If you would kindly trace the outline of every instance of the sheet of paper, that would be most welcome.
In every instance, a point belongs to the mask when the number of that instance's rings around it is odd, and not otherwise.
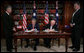
[[[42,32],[49,32],[51,31],[45,30]],[[59,31],[55,31],[53,32],[57,32]]]
[[[48,30],[44,30],[43,32],[50,32]]]
[[[32,30],[25,30],[25,32],[32,32]]]
[[[58,32],[60,31],[56,31],[54,32]]]

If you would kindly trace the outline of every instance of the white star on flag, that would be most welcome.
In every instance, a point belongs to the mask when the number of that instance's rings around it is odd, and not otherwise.
[[[57,16],[59,16],[57,12],[56,15]]]
[[[33,16],[36,16],[36,13],[33,13]]]

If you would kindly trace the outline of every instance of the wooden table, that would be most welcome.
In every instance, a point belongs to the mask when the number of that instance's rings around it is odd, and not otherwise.
[[[17,52],[17,39],[27,38],[31,39],[36,38],[65,38],[65,52],[67,52],[68,44],[68,40],[71,34],[72,33],[63,33],[51,32],[41,32],[43,31],[39,32],[26,32],[21,31],[14,33],[14,40],[15,52]]]

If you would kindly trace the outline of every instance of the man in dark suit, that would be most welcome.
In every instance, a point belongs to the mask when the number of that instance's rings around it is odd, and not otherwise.
[[[74,50],[72,51],[79,51],[80,49],[80,43],[81,31],[80,32],[82,25],[81,27],[82,23],[82,19],[80,11],[81,13],[80,4],[79,2],[75,2],[74,5],[74,9],[77,10],[73,13],[70,25],[72,28],[72,33],[71,38],[72,42],[72,46],[68,47]]]
[[[50,24],[47,24],[44,28],[44,30],[46,30],[50,32],[53,32],[57,30],[56,22],[53,18],[50,22]],[[50,48],[52,46],[50,45],[51,39],[49,38],[44,38],[44,41],[45,47]]]
[[[39,26],[37,22],[36,24],[36,19],[33,18],[32,20],[32,24],[29,24],[27,29],[30,30],[35,31],[35,30],[39,31]],[[39,38],[35,39],[34,38],[35,44],[33,48],[35,50],[37,50],[36,46],[39,44],[39,39],[37,39]],[[29,39],[26,39],[26,44],[28,45],[24,46],[27,48],[29,45]]]
[[[2,16],[3,24],[3,30],[6,40],[7,51],[10,51],[11,52],[13,47],[12,42],[12,37],[13,39],[12,33],[13,35],[13,29],[15,32],[15,28],[12,27],[14,27],[14,23],[12,17],[10,15],[12,11],[12,7],[9,5],[5,7],[5,12]]]

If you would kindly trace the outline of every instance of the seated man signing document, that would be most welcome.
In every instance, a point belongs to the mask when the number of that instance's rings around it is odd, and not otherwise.
[[[49,32],[53,32],[57,31],[56,21],[54,19],[50,21],[50,24],[47,24],[44,28],[44,30]],[[45,38],[44,41],[45,47],[46,47],[50,48],[51,46],[50,45],[51,39],[49,38]]]
[[[29,24],[27,29],[29,30],[27,31],[36,32],[34,31],[39,31],[39,26],[36,22],[36,19],[33,18],[32,20],[32,24]],[[33,49],[36,50],[38,49],[36,47],[39,43],[39,39],[37,38],[38,39],[34,39],[35,43]],[[26,39],[26,44],[25,48],[27,48],[29,45],[29,39]]]

